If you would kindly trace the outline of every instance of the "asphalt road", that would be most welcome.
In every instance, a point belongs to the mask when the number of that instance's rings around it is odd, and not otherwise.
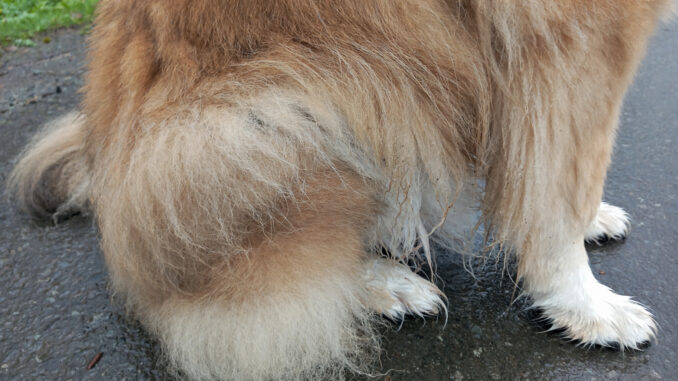
[[[648,55],[626,99],[612,167],[608,177],[605,200],[626,209],[634,219],[631,235],[623,242],[590,249],[590,259],[597,278],[620,293],[633,295],[654,312],[660,327],[658,340],[644,351],[622,353],[600,348],[581,348],[560,338],[557,334],[547,334],[521,300],[511,305],[514,283],[491,261],[470,275],[455,255],[439,258],[439,274],[449,301],[448,322],[410,318],[401,326],[385,326],[381,368],[392,380],[495,379],[678,379],[678,137],[678,23],[662,26],[651,44]],[[4,198],[0,202],[0,379],[117,380],[166,378],[156,345],[135,322],[126,319],[123,310],[111,303],[106,274],[92,219],[75,218],[55,227],[34,222]],[[0,181],[3,185],[17,154],[41,124],[78,106],[84,55],[84,37],[76,30],[63,30],[50,33],[52,43],[4,52],[0,59]],[[88,371],[88,364],[99,353],[104,353],[96,365]]]

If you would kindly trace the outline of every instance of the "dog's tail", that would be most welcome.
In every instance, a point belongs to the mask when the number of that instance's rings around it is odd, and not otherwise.
[[[18,163],[10,175],[7,188],[25,210],[39,218],[50,218],[55,222],[84,211],[87,203],[90,174],[84,152],[84,117],[76,112],[72,112],[48,124],[32,141],[22,153]]]

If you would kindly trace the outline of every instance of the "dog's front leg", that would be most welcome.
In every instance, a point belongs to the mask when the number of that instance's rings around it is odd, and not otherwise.
[[[589,128],[583,123],[596,120],[592,113],[583,121],[574,116],[562,122],[555,116],[534,129],[533,142],[525,140],[524,151],[535,156],[521,166],[522,173],[509,165],[508,171],[514,176],[508,181],[514,193],[505,196],[512,201],[498,212],[511,215],[511,225],[506,228],[509,233],[506,239],[514,244],[518,255],[519,273],[525,291],[550,321],[554,329],[564,329],[567,336],[586,345],[617,345],[622,348],[636,348],[655,337],[656,325],[650,313],[643,307],[626,296],[619,295],[600,283],[592,274],[584,244],[586,238],[592,238],[592,229],[604,215],[599,215],[605,174],[609,161],[618,106],[607,110],[607,117],[601,119],[599,125]],[[565,104],[574,113],[583,114],[590,111],[576,99],[569,99]],[[548,143],[549,135],[555,136],[556,144]],[[613,237],[617,231],[602,229]],[[621,223],[621,232],[625,231],[625,223]]]
[[[607,13],[605,9],[590,5],[590,18],[583,24],[590,35],[583,40],[563,39],[571,31],[561,23],[553,23],[526,36],[520,31],[504,30],[505,42],[490,39],[486,46],[494,47],[488,57],[500,50],[503,55],[493,72],[496,85],[491,141],[496,150],[490,155],[483,212],[500,240],[511,245],[518,255],[518,276],[523,282],[523,290],[552,323],[554,329],[564,329],[567,336],[586,345],[618,345],[622,348],[636,348],[655,337],[656,325],[650,313],[628,297],[619,295],[597,281],[590,270],[584,242],[605,235],[616,238],[626,234],[627,220],[622,210],[601,203],[606,172],[610,161],[615,131],[624,93],[641,58],[645,41],[654,26],[655,11],[643,4],[630,2],[622,13]],[[560,41],[564,44],[547,45],[547,41]],[[517,12],[530,12],[522,8],[511,8]]]
[[[636,348],[655,337],[656,326],[651,314],[643,307],[626,296],[618,295],[597,280],[590,269],[584,243],[592,234],[591,226],[601,225],[601,219],[608,220],[613,217],[605,215],[608,206],[590,195],[601,195],[604,173],[603,169],[593,170],[596,155],[571,155],[555,149],[560,157],[544,158],[546,164],[550,161],[569,161],[575,167],[591,169],[590,176],[574,186],[567,186],[565,182],[574,181],[568,170],[549,179],[536,180],[548,191],[526,190],[525,207],[523,216],[524,233],[516,243],[519,262],[519,274],[523,281],[524,291],[534,300],[534,307],[541,309],[545,318],[552,322],[552,329],[564,329],[566,335],[586,345],[618,346],[622,348]],[[626,220],[622,219],[620,224],[625,230]],[[556,163],[550,162],[549,166],[557,167]],[[608,235],[613,230],[603,229]],[[520,227],[516,232],[523,231]]]
[[[643,307],[626,296],[618,295],[595,279],[588,264],[587,254],[580,236],[568,244],[563,243],[562,247],[549,254],[523,264],[526,268],[525,279],[526,290],[534,300],[534,306],[543,310],[543,315],[551,321],[553,329],[564,329],[567,336],[588,345],[617,345],[621,348],[635,348],[655,337],[656,326],[650,313]]]

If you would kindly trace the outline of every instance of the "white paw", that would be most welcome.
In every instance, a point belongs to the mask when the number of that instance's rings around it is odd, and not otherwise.
[[[409,267],[394,261],[382,258],[378,258],[368,263],[366,271],[367,288],[369,292],[368,303],[374,310],[393,320],[401,320],[405,314],[412,314],[420,316],[429,315],[435,315],[446,308],[442,299],[444,295],[434,284],[412,272]]]
[[[535,305],[543,310],[545,317],[549,319],[552,324],[551,330],[564,329],[566,336],[585,345],[618,346],[622,351],[626,348],[639,349],[640,345],[648,342],[655,338],[656,330],[656,324],[651,314],[642,306],[634,301],[630,297],[616,294],[612,290],[597,282],[590,282],[579,290],[575,289],[565,290],[549,297],[536,300]]]
[[[627,235],[630,225],[630,220],[628,214],[621,208],[602,202],[601,203],[597,215],[585,233],[585,240],[588,242],[596,242],[601,239],[606,238],[617,240],[623,238]]]

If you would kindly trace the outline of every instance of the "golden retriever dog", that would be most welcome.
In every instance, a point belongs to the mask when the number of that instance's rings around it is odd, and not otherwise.
[[[582,344],[634,348],[654,338],[656,325],[645,307],[597,282],[589,268],[585,240],[622,237],[627,233],[628,217],[622,209],[600,202],[622,99],[658,20],[671,11],[669,0],[512,1],[468,0],[136,0],[103,0],[90,39],[89,63],[81,110],[56,120],[27,148],[10,179],[10,187],[23,207],[35,214],[59,220],[89,209],[96,219],[113,292],[160,342],[172,368],[187,378],[249,380],[342,377],[346,371],[367,372],[379,341],[373,325],[382,316],[400,320],[404,314],[431,315],[446,310],[440,289],[406,265],[414,257],[435,261],[433,241],[457,248],[467,233],[458,229],[476,209],[481,219],[469,222],[468,232],[482,226],[489,244],[515,254],[522,291],[555,327]]]

